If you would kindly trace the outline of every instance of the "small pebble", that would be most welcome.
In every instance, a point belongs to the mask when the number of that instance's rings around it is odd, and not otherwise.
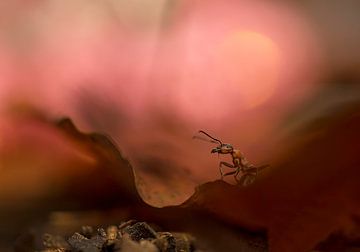
[[[157,234],[147,223],[143,222],[138,222],[130,226],[128,226],[123,229],[123,233],[127,233],[130,237],[131,239],[135,241],[139,241],[143,239],[148,240],[155,239],[157,236]]]

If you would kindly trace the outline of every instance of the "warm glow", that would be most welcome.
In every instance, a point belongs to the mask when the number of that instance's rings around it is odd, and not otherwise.
[[[261,104],[271,97],[278,84],[280,68],[280,62],[281,54],[276,44],[268,37],[259,33],[248,31],[238,31],[228,34],[220,45],[217,56],[220,72],[229,83],[230,86],[237,86],[239,97],[247,107],[254,107]]]

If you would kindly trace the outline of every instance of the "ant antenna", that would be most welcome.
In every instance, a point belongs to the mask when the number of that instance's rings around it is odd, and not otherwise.
[[[215,141],[220,143],[220,145],[223,145],[221,141],[213,137],[204,131],[202,130],[200,130],[199,133],[203,133],[204,134],[210,138],[214,140],[215,140]]]
[[[192,139],[197,139],[212,143],[214,143],[218,144],[218,142],[211,139],[206,138],[199,136],[193,136]]]

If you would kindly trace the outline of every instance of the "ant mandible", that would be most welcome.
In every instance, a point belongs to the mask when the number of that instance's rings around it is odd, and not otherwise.
[[[218,143],[219,145],[211,150],[211,153],[226,154],[231,154],[233,164],[222,161],[219,164],[219,168],[222,180],[226,176],[233,175],[237,183],[243,185],[247,185],[252,183],[255,179],[257,175],[259,170],[268,167],[268,165],[260,166],[261,167],[256,167],[248,162],[248,161],[240,150],[234,149],[231,144],[223,143],[220,140],[213,137],[201,129],[199,132],[205,135],[212,140],[205,139],[201,137],[197,136],[192,137],[214,143]],[[228,172],[224,174],[222,168],[224,166],[235,169],[235,171]],[[238,179],[238,174],[242,171],[242,175],[240,179]]]

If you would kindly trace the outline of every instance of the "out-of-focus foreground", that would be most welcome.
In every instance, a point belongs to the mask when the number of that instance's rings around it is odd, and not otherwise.
[[[279,251],[287,246],[275,239],[288,228],[289,238],[299,249],[324,240],[329,233],[344,229],[353,236],[358,227],[353,221],[358,205],[356,182],[358,178],[358,120],[360,96],[360,52],[357,47],[360,43],[360,3],[353,1],[250,1],[220,0],[198,1],[158,0],[89,1],[75,0],[70,2],[17,0],[0,2],[0,223],[0,248],[6,251],[17,234],[59,210],[87,210],[112,209],[123,196],[122,189],[131,187],[133,181],[121,185],[127,178],[111,164],[99,160],[92,147],[74,142],[49,123],[49,118],[71,117],[81,130],[105,133],[111,137],[134,168],[139,194],[146,202],[157,207],[180,204],[191,196],[196,185],[219,178],[218,159],[210,154],[212,144],[191,140],[198,129],[203,129],[242,150],[250,161],[256,164],[271,163],[271,168],[251,187],[222,199],[222,205],[233,204],[233,197],[249,207],[242,211],[239,204],[229,216],[223,208],[212,210],[230,222],[265,228]],[[284,217],[284,223],[258,211],[266,206],[271,214]],[[299,237],[309,232],[293,232],[302,228],[313,229],[313,240]],[[90,193],[99,192],[91,197],[79,193],[85,192],[90,180]],[[101,190],[107,187],[115,190]]]

